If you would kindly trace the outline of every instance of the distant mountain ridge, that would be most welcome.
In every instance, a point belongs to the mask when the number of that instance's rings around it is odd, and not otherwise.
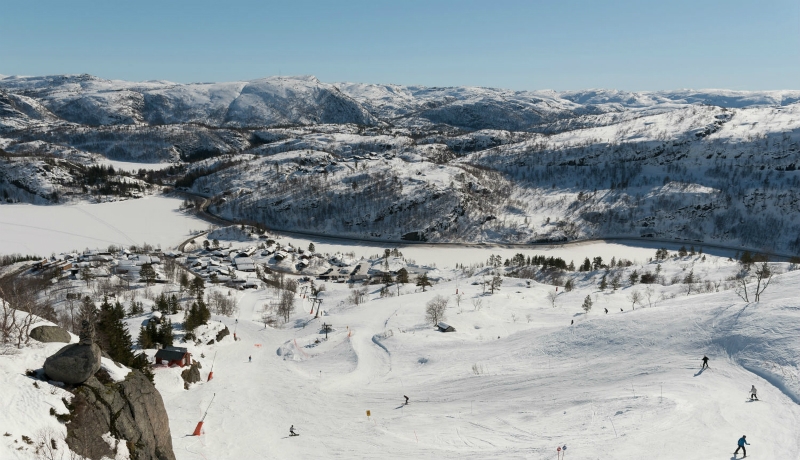
[[[55,116],[68,122],[91,126],[148,124],[153,125],[197,123],[219,128],[249,128],[294,125],[337,124],[419,126],[442,124],[470,130],[495,129],[514,131],[535,131],[544,124],[579,116],[631,110],[674,109],[681,106],[701,104],[730,108],[744,108],[762,106],[785,106],[800,101],[800,91],[779,91],[681,90],[646,92],[631,92],[614,90],[550,91],[520,91],[475,87],[433,87],[348,83],[324,83],[312,76],[270,77],[249,81],[181,84],[164,81],[131,82],[105,79],[83,74],[34,77],[9,76],[0,78],[0,91],[34,100]]]
[[[261,223],[272,228],[391,241],[408,240],[513,243],[566,241],[585,238],[624,237],[685,240],[695,243],[735,244],[766,251],[800,255],[800,91],[677,90],[638,92],[596,89],[558,92],[550,90],[522,91],[474,87],[432,87],[351,83],[324,83],[311,76],[266,78],[242,82],[180,84],[164,81],[131,82],[104,80],[87,74],[37,77],[3,77],[0,83],[0,198],[5,202],[55,203],[64,201],[126,197],[155,192],[162,184],[213,198],[209,210],[224,217]],[[144,163],[169,162],[178,165],[167,174],[129,177],[102,176],[86,167],[110,160]]]

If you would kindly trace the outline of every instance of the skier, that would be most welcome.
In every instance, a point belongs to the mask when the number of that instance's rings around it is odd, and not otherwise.
[[[702,357],[703,364],[701,368],[701,370],[708,368],[710,369],[710,367],[708,365],[709,358],[708,357],[704,355],[703,359]]]
[[[606,308],[604,308],[605,312],[606,315],[608,313],[608,309]]]
[[[752,385],[750,391],[750,399],[758,401],[757,392],[757,391],[754,385]]]
[[[571,325],[574,325],[574,320],[571,320]]]
[[[738,446],[735,452],[734,451],[734,455],[738,454],[739,449],[742,449],[743,454],[743,458],[746,457],[746,450],[745,445],[749,445],[750,444],[746,441],[746,437],[744,434],[738,441]]]
[[[404,396],[405,400],[405,404],[406,406],[409,402],[409,397],[405,395]]]
[[[290,436],[299,436],[299,434],[295,433],[293,425],[291,425],[290,428]]]
[[[249,362],[252,362],[252,356],[249,356],[248,360],[249,358]]]

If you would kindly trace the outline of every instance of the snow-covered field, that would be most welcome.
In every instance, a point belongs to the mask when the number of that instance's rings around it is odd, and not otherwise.
[[[208,223],[179,211],[180,199],[153,196],[140,199],[98,204],[85,204],[60,206],[0,205],[0,254],[20,253],[47,256],[54,252],[101,248],[113,245],[126,247],[146,243],[164,248],[171,247],[177,244],[191,232],[207,229]]]
[[[312,319],[306,302],[283,329],[265,329],[258,321],[260,308],[272,298],[269,291],[249,292],[239,299],[240,321],[220,317],[241,339],[204,351],[208,358],[218,351],[213,379],[184,392],[172,369],[157,373],[157,383],[169,411],[176,455],[181,459],[224,458],[555,458],[557,446],[567,445],[571,459],[730,459],[737,439],[744,433],[752,445],[748,450],[757,458],[788,459],[800,456],[797,359],[800,343],[797,338],[797,284],[800,272],[787,273],[760,304],[745,305],[732,292],[677,298],[631,311],[625,289],[614,294],[597,294],[590,285],[560,295],[555,309],[544,299],[553,286],[535,285],[528,289],[523,280],[507,279],[500,292],[487,296],[466,280],[446,282],[423,294],[404,287],[404,296],[374,299],[357,308],[344,302],[348,288],[325,292],[326,317]],[[451,299],[446,321],[457,329],[455,333],[439,333],[424,322],[425,303],[437,294]],[[189,437],[214,394],[216,398],[206,419],[202,437]],[[579,307],[587,293],[597,300],[592,311],[585,316]],[[748,401],[750,384],[757,386],[762,401]],[[700,373],[700,359],[706,353],[711,359],[711,369]],[[326,342],[320,332],[322,321],[334,326]],[[298,439],[287,437],[290,424],[302,434]],[[465,295],[459,308],[455,300],[456,288]],[[482,309],[473,307],[472,299],[482,299]],[[403,395],[410,396],[410,405],[403,406]]]
[[[147,163],[129,162],[106,159],[101,159],[98,163],[109,166],[113,166],[115,169],[132,173],[136,173],[142,169],[159,171],[170,167],[173,163]]]
[[[313,243],[317,252],[334,254],[339,252],[344,253],[353,253],[356,258],[367,257],[383,254],[384,248],[398,248],[406,259],[424,266],[444,268],[451,268],[459,264],[467,265],[485,263],[490,255],[500,255],[504,260],[512,258],[516,254],[521,253],[526,256],[542,255],[562,258],[568,263],[573,260],[577,267],[586,258],[602,257],[606,262],[614,258],[623,258],[636,262],[643,262],[652,257],[656,249],[663,247],[675,252],[682,246],[689,248],[692,244],[666,243],[628,242],[623,241],[613,242],[598,241],[574,243],[559,245],[503,245],[413,244],[402,245],[387,243],[383,245],[379,243],[355,242],[321,237],[307,238],[292,235],[281,238],[281,243],[289,243],[294,246],[304,248]],[[736,251],[712,249],[711,253],[732,257]],[[698,250],[702,247],[698,245],[694,247]],[[704,248],[704,252],[709,252],[708,248]]]
[[[467,279],[460,271],[441,269],[444,280],[423,293],[411,284],[401,286],[399,296],[379,298],[380,285],[367,286],[369,301],[356,307],[347,300],[352,291],[344,284],[329,283],[321,296],[323,316],[314,320],[308,300],[296,296],[297,307],[289,322],[279,328],[263,327],[260,311],[282,294],[271,289],[241,291],[212,288],[236,296],[238,313],[234,318],[214,316],[210,333],[226,324],[240,340],[228,336],[216,345],[185,344],[202,366],[203,381],[184,391],[179,368],[155,368],[156,382],[169,414],[175,454],[178,459],[309,458],[488,458],[555,459],[556,447],[566,445],[571,459],[730,459],[737,439],[746,433],[751,457],[773,459],[800,458],[800,363],[798,270],[778,275],[759,303],[746,304],[731,291],[687,296],[683,284],[623,286],[619,291],[598,292],[597,283],[602,271],[574,276],[576,287],[571,293],[559,288],[554,308],[546,297],[556,287],[509,277],[493,295],[478,285],[483,273]],[[37,367],[58,345],[35,346],[16,356],[0,356],[0,393],[21,395],[3,404],[2,429],[12,435],[0,439],[0,458],[31,459],[30,449],[16,450],[20,435],[35,436],[44,425],[60,433],[64,429],[47,412],[51,406],[63,414],[60,390],[34,389],[23,370]],[[663,261],[661,274],[667,279],[691,271],[707,280],[724,280],[738,269],[738,264],[716,256],[698,256]],[[450,333],[436,332],[424,318],[425,304],[437,295],[449,299],[445,321],[457,330]],[[632,309],[629,293],[651,291],[653,295]],[[190,436],[214,397],[200,437]],[[127,320],[135,340],[143,316]],[[642,263],[627,270],[654,271],[656,263]],[[588,295],[594,304],[588,315],[579,307]],[[757,386],[761,401],[749,401],[750,385]],[[615,257],[641,258],[621,246]],[[702,355],[710,356],[710,370],[699,371]],[[321,330],[322,322],[333,325],[326,341]],[[294,425],[301,437],[288,438],[288,426]],[[205,382],[213,361],[214,379]],[[789,264],[775,264],[784,271]]]

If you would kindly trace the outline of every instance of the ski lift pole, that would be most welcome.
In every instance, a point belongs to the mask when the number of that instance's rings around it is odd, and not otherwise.
[[[317,310],[315,316],[316,319],[318,317],[320,313],[321,305],[323,299],[317,298],[315,299],[314,299],[317,304]]]
[[[207,382],[211,380],[213,377],[213,370],[216,357],[218,352],[215,352],[215,355],[212,361],[212,364],[210,372],[208,377]]]
[[[193,433],[193,436],[200,436],[202,431],[202,427],[205,419],[212,404],[215,398],[215,392],[212,397],[212,399],[207,408],[201,420],[197,425]]]

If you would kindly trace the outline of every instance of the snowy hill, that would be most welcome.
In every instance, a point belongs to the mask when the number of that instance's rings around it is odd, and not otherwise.
[[[537,252],[526,248],[514,262],[470,263],[459,269],[444,266],[444,250],[427,248],[426,261],[443,262],[437,269],[409,263],[402,255],[357,260],[375,269],[427,271],[436,282],[425,291],[411,283],[390,285],[313,280],[322,303],[315,318],[307,295],[311,282],[293,273],[270,274],[268,284],[244,290],[206,284],[206,297],[236,305],[229,316],[216,315],[185,344],[184,312],[167,316],[175,326],[175,340],[202,365],[199,382],[185,383],[181,367],[154,366],[155,383],[167,410],[175,457],[180,460],[200,458],[489,458],[493,457],[546,459],[565,444],[571,459],[730,459],[738,437],[747,434],[749,456],[780,459],[800,456],[800,361],[798,285],[800,274],[795,263],[770,263],[775,275],[757,303],[743,301],[735,275],[746,267],[725,257],[696,253],[682,255],[671,252],[663,261],[643,260],[641,248],[613,247],[614,261],[588,271],[550,269],[524,263]],[[34,460],[42,442],[57,447],[56,460],[70,458],[63,439],[67,427],[56,415],[66,415],[72,395],[57,383],[27,374],[63,345],[32,343],[19,349],[0,347],[0,393],[9,399],[0,416],[6,435],[0,438],[0,458]],[[194,296],[171,283],[150,286],[132,281],[117,297],[127,312],[136,304],[147,312],[128,315],[125,323],[134,339],[156,314],[149,312],[161,292],[180,297],[181,304],[192,302]],[[43,290],[60,323],[70,322],[67,292],[88,294],[120,283],[114,276],[100,280],[59,279]],[[266,241],[254,236],[249,239],[229,228],[209,234],[231,253]],[[574,261],[598,256],[601,245],[573,245],[558,254]],[[441,318],[456,330],[441,333],[425,315],[428,304],[447,302]],[[296,306],[286,322],[268,318],[287,293]],[[211,263],[217,250],[196,250],[185,255]],[[279,287],[282,282],[298,282],[297,294]],[[750,400],[750,385],[757,387],[759,401]],[[703,355],[710,357],[710,369],[700,369]],[[502,282],[493,289],[485,282],[498,276]],[[200,436],[191,435],[201,418],[204,422]],[[646,283],[634,275],[657,274]],[[117,460],[133,458],[120,448]],[[287,436],[292,424],[301,438]],[[239,272],[242,279],[256,274]]]
[[[130,82],[106,80],[87,75],[0,78],[0,159],[0,193],[4,200],[43,203],[86,198],[75,186],[85,181],[79,173],[39,174],[19,163],[39,164],[48,156],[79,163],[105,163],[108,159],[140,163],[173,162],[180,168],[144,179],[212,198],[211,212],[230,219],[254,221],[278,229],[394,241],[533,243],[609,237],[670,239],[729,245],[788,255],[800,253],[797,189],[800,159],[800,91],[683,90],[638,92],[611,90],[558,91],[520,91],[471,87],[433,88],[382,84],[324,83],[313,77],[273,77],[244,82],[178,84],[164,81]]]

